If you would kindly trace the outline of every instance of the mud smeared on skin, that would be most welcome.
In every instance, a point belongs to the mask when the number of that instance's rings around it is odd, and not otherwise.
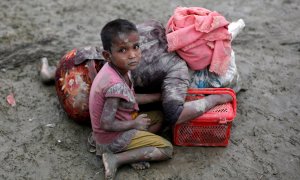
[[[149,151],[145,153],[145,157],[150,160],[151,160],[155,157],[161,154],[161,151],[157,148],[152,149],[150,150],[149,148]]]
[[[118,38],[126,43],[130,42],[129,41],[128,36],[128,34],[119,32],[118,34]]]
[[[141,162],[135,163],[130,164],[133,169],[138,170],[144,170],[150,168],[150,163],[145,161]]]
[[[113,180],[116,174],[117,168],[117,162],[115,156],[113,154],[105,153],[102,157],[104,166],[105,168],[105,179],[108,180]]]
[[[198,100],[185,103],[185,105],[184,106],[188,108],[194,108],[197,112],[202,113],[205,111],[207,105],[207,101],[204,99],[200,99],[202,100]]]

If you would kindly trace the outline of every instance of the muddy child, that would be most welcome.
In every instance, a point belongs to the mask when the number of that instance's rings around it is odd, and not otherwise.
[[[96,144],[96,151],[97,155],[102,156],[103,163],[105,168],[105,179],[113,179],[119,166],[126,164],[134,164],[136,168],[143,169],[149,167],[148,161],[153,161],[166,160],[172,158],[173,147],[170,142],[161,137],[150,132],[148,130],[152,128],[152,120],[145,114],[138,115],[138,103],[145,103],[152,102],[160,98],[159,94],[150,95],[143,98],[134,92],[133,85],[131,78],[130,71],[136,68],[141,59],[141,51],[139,45],[139,35],[136,26],[127,20],[117,19],[106,24],[101,32],[101,38],[104,50],[102,54],[107,62],[99,72],[93,82],[90,93],[89,104],[90,115],[92,124],[93,134]]]

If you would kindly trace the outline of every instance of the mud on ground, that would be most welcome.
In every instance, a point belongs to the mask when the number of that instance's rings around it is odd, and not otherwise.
[[[229,147],[175,147],[175,157],[171,160],[152,164],[150,170],[136,171],[127,166],[122,167],[118,173],[117,179],[260,179],[300,179],[300,120],[299,116],[300,98],[300,0],[254,0],[250,1],[238,0],[201,0],[141,0],[137,1],[131,0],[116,1],[70,0],[33,0],[29,1],[15,0],[1,0],[0,5],[0,116],[0,179],[103,179],[103,163],[97,160],[94,155],[88,152],[86,141],[91,128],[87,126],[78,125],[68,118],[58,102],[54,86],[46,86],[41,83],[38,74],[37,67],[41,57],[47,57],[52,65],[56,64],[63,54],[75,47],[90,45],[99,45],[100,40],[99,33],[101,28],[107,21],[117,18],[126,18],[138,24],[149,19],[155,19],[165,23],[176,6],[199,6],[220,12],[231,22],[241,18],[246,22],[246,28],[236,39],[233,44],[243,89],[238,95],[238,111],[231,130]],[[12,107],[7,103],[6,96],[14,92],[17,106]],[[48,128],[47,124],[55,124]]]

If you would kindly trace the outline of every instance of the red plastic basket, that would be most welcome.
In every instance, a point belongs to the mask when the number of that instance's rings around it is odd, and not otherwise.
[[[188,122],[183,123],[175,125],[173,129],[173,140],[175,145],[182,146],[227,146],[230,136],[230,131],[232,124],[232,122],[236,115],[236,97],[235,93],[232,89],[228,88],[206,88],[202,89],[189,89],[186,101],[196,100],[202,98],[206,95],[213,94],[230,94],[233,98],[233,102],[229,103],[218,105],[202,115]]]

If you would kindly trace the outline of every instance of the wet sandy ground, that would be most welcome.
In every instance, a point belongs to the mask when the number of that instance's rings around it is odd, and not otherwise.
[[[220,12],[231,22],[241,18],[246,22],[246,28],[236,39],[233,44],[243,89],[238,95],[238,111],[231,130],[229,147],[175,147],[175,155],[173,159],[165,162],[153,163],[150,169],[142,171],[135,171],[128,166],[124,166],[119,171],[117,179],[260,179],[300,179],[300,120],[299,116],[300,100],[300,1],[294,0],[255,0],[251,1],[237,0],[217,1],[203,0],[160,0],[152,1],[144,0],[104,1],[82,0],[75,1],[69,0],[33,0],[29,1],[15,0],[1,0],[0,5],[0,122],[0,179],[103,179],[103,164],[88,152],[86,141],[91,128],[87,126],[78,125],[68,118],[58,102],[54,86],[43,85],[40,81],[37,69],[40,58],[47,57],[52,65],[56,64],[62,55],[75,47],[90,45],[99,45],[100,40],[99,33],[101,28],[106,22],[116,18],[126,18],[138,24],[149,19],[155,19],[165,23],[176,6],[199,6]],[[6,101],[6,96],[14,92],[17,106],[11,107]],[[48,128],[47,124],[55,124]]]

